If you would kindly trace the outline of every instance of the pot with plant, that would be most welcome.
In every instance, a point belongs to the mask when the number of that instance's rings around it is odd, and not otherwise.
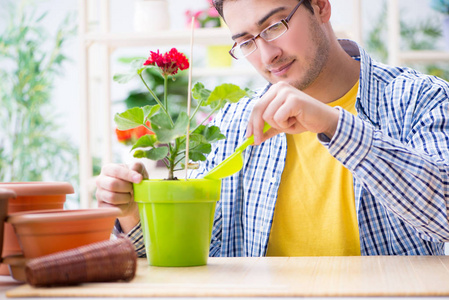
[[[196,83],[192,90],[192,97],[198,101],[191,114],[182,111],[175,117],[169,111],[167,97],[169,79],[180,70],[189,68],[189,62],[185,56],[174,48],[166,53],[152,52],[148,59],[134,60],[130,73],[114,75],[114,80],[121,83],[128,82],[133,76],[139,76],[146,87],[158,104],[151,106],[135,107],[115,115],[114,119],[119,130],[127,130],[141,126],[144,126],[153,133],[140,137],[132,147],[134,157],[163,161],[168,170],[168,177],[160,180],[145,179],[140,183],[133,186],[134,200],[138,203],[148,260],[150,265],[159,266],[193,266],[206,264],[208,255],[216,202],[220,199],[221,179],[179,179],[174,176],[175,171],[194,167],[200,161],[206,160],[206,156],[211,150],[211,143],[225,138],[218,127],[206,124],[210,117],[228,102],[236,102],[249,93],[234,84],[223,84],[216,87],[213,91],[206,89],[202,83]],[[142,77],[142,72],[147,68],[157,68],[164,79],[164,99],[159,99]],[[196,124],[195,120],[201,107],[209,109],[209,114]]]

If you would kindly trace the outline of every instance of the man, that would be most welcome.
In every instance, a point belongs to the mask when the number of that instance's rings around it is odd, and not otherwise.
[[[365,255],[444,255],[444,242],[449,241],[449,116],[448,83],[438,78],[424,75],[407,68],[390,67],[373,61],[362,48],[347,40],[337,40],[330,24],[331,8],[329,0],[215,0],[214,4],[226,22],[236,43],[231,51],[234,58],[245,58],[271,83],[253,99],[243,99],[239,103],[225,107],[214,120],[228,138],[215,144],[207,161],[191,176],[199,178],[230,154],[245,137],[254,134],[255,146],[246,149],[243,171],[223,180],[221,200],[217,205],[210,256],[250,256]],[[133,166],[134,171],[118,165],[104,166],[97,183],[97,197],[102,205],[114,205],[122,208],[126,215],[120,219],[121,229],[136,241],[137,251],[143,252],[137,209],[132,200],[131,182],[140,182],[140,165]],[[273,127],[265,134],[261,133],[265,121]]]

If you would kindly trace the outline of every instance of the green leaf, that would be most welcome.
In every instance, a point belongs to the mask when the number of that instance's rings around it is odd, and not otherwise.
[[[129,64],[134,63],[134,61],[140,60],[141,61],[146,59],[143,57],[122,57],[118,59],[118,61],[125,64]]]
[[[164,146],[161,147],[153,148],[149,150],[136,150],[133,155],[134,157],[139,158],[146,158],[157,161],[162,159],[166,157],[168,153],[168,147]]]
[[[147,105],[143,107],[142,108],[142,109],[144,113],[144,118],[145,120],[150,118],[158,112],[160,108],[160,105],[158,104],[156,105],[152,105],[154,106]]]
[[[205,104],[211,93],[211,91],[205,88],[203,84],[199,82],[197,82],[194,86],[192,90],[192,97],[197,100],[200,101],[204,101]]]
[[[203,143],[207,142],[203,135],[195,133],[191,133],[189,139],[189,149],[196,147],[202,143]],[[180,144],[179,149],[180,150],[185,150],[186,146],[186,140],[184,140],[183,143]]]
[[[129,72],[124,73],[120,73],[114,74],[113,79],[115,81],[121,84],[127,83],[133,79],[133,78],[137,76],[137,74],[138,73],[129,71]]]
[[[131,150],[131,151],[137,148],[143,148],[154,147],[157,142],[156,137],[153,135],[145,135],[141,137],[140,137],[136,143],[133,146]]]
[[[209,154],[211,151],[211,145],[207,143],[203,143],[203,144],[197,146],[197,147],[190,149],[189,150],[189,159],[193,161],[204,161],[207,159],[206,158],[205,154]]]
[[[226,139],[226,138],[220,131],[219,127],[215,126],[200,125],[193,133],[198,134],[204,137],[205,141],[211,143],[215,142],[219,140]]]
[[[167,121],[168,117],[157,117],[164,114],[159,114],[150,119],[150,122],[152,122],[152,129],[155,133],[159,142],[164,143],[169,143],[177,138],[182,136],[186,134],[187,127],[189,120],[188,116],[185,112],[181,112],[178,117],[173,127]]]
[[[145,61],[145,59],[134,59],[130,64],[130,68],[128,72],[114,74],[113,79],[115,81],[122,84],[125,83],[129,82],[131,80],[136,76],[142,72],[142,70],[146,68],[147,67],[142,65]]]
[[[114,120],[119,130],[126,130],[130,129],[135,128],[144,124],[145,119],[144,118],[144,112],[141,108],[135,107],[130,109],[129,109],[122,113],[118,113],[114,116]]]
[[[242,89],[238,86],[234,84],[223,84],[221,85],[216,87],[211,93],[207,101],[207,105],[209,105],[215,102],[225,100],[223,101],[234,103],[238,102],[241,98],[248,95],[246,91]]]
[[[161,128],[164,129],[171,129],[173,128],[170,117],[164,113],[160,113],[149,118],[150,121],[152,125],[152,128],[157,129]]]
[[[226,136],[223,135],[220,130],[219,127],[215,126],[209,126],[208,128],[207,126],[204,132],[204,136],[209,143],[212,143],[217,141],[220,140],[226,139]]]

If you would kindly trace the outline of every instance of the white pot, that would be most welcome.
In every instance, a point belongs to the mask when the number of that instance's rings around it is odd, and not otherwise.
[[[168,4],[167,0],[138,0],[135,2],[134,21],[134,30],[138,32],[151,32],[157,30],[168,30],[170,27],[170,22]]]

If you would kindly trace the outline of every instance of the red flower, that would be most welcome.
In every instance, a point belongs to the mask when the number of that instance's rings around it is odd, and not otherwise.
[[[116,135],[119,142],[127,144],[132,144],[136,142],[139,138],[147,134],[153,134],[155,133],[151,131],[142,125],[142,126],[127,130],[123,130],[116,129]],[[150,126],[150,122],[148,121],[147,120],[146,124],[149,128]]]
[[[151,50],[149,58],[145,61],[144,65],[154,65],[158,66],[161,70],[163,76],[174,75],[180,70],[184,70],[188,68],[189,64],[188,60],[185,55],[179,52],[176,48],[172,48],[170,51],[163,54],[160,53],[158,49],[156,53]]]

